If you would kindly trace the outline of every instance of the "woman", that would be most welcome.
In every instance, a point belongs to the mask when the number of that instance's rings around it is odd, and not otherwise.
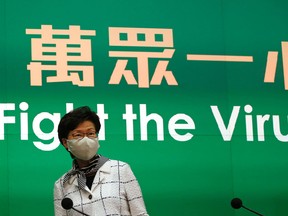
[[[71,170],[66,173],[59,179],[55,182],[54,189],[54,210],[56,216],[71,215],[95,215],[99,216],[116,215],[143,215],[148,216],[142,196],[141,190],[137,181],[129,165],[123,162],[106,158],[97,154],[99,146],[98,139],[98,134],[101,127],[99,118],[95,112],[91,111],[89,107],[85,106],[76,109],[64,115],[59,124],[58,129],[58,136],[61,143],[70,154],[73,160],[73,165]]]

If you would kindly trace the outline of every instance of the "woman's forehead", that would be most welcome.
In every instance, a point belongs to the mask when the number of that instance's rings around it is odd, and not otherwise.
[[[85,121],[81,123],[74,129],[72,130],[74,131],[78,131],[85,130],[94,129],[95,131],[95,126],[93,122],[86,120],[88,121]]]

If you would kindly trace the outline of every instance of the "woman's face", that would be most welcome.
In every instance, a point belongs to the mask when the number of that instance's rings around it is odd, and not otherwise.
[[[76,139],[83,138],[85,136],[89,137],[92,136],[93,137],[95,133],[95,137],[96,135],[96,130],[94,124],[90,121],[88,120],[81,123],[73,130],[68,133],[68,135],[67,139]],[[67,144],[67,140],[65,139],[63,139],[62,142],[66,149],[68,148]]]

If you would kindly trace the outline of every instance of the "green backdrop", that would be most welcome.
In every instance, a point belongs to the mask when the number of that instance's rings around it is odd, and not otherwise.
[[[110,158],[124,161],[130,164],[141,186],[148,213],[154,216],[196,215],[211,216],[252,215],[243,209],[235,210],[230,206],[231,198],[240,197],[246,206],[267,215],[286,216],[288,211],[288,158],[287,91],[284,84],[286,59],[282,56],[286,51],[280,44],[288,40],[287,14],[288,2],[283,0],[265,1],[238,0],[178,1],[163,0],[129,1],[73,1],[52,0],[42,2],[36,1],[0,0],[1,51],[0,72],[0,168],[0,213],[5,216],[32,215],[53,215],[53,186],[55,181],[72,166],[70,156],[56,140],[52,147],[57,120],[70,108],[88,105],[95,110],[104,108],[102,118],[105,123],[105,130],[100,141],[100,153]],[[42,70],[42,86],[31,86],[30,72],[26,67],[32,62],[42,62],[31,57],[37,48],[33,48],[31,40],[41,36],[26,34],[26,29],[40,29],[42,25],[51,25],[53,29],[68,30],[70,25],[79,26],[83,30],[95,31],[96,35],[83,37],[91,42],[91,61],[68,62],[72,65],[93,66],[94,87],[82,87],[69,82],[47,82],[47,77],[55,75],[55,71]],[[160,85],[150,85],[145,88],[127,83],[123,76],[119,84],[108,84],[118,59],[129,59],[125,70],[131,70],[138,82],[138,66],[136,58],[110,57],[109,51],[161,52],[166,49],[175,50],[172,58],[164,58],[178,85],[170,85],[164,78]],[[173,34],[173,47],[129,46],[113,46],[109,44],[109,31],[111,27],[146,29],[171,29]],[[251,56],[254,61],[231,61],[187,60],[187,55]],[[267,59],[269,51],[279,52],[274,82],[264,82]],[[150,82],[160,58],[150,58],[147,64]],[[147,39],[143,33],[138,35],[141,42]],[[55,65],[54,60],[41,63]],[[42,147],[33,144],[39,141],[43,143]],[[176,136],[188,140],[179,141]],[[144,132],[147,127],[147,140]],[[65,39],[64,35],[57,40]]]

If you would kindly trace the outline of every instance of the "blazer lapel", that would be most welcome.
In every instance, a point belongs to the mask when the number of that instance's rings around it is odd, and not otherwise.
[[[91,187],[92,191],[91,189],[92,192],[100,183],[104,181],[106,177],[110,174],[111,170],[111,163],[109,159],[107,162],[103,164],[97,172],[93,182],[92,189]]]

